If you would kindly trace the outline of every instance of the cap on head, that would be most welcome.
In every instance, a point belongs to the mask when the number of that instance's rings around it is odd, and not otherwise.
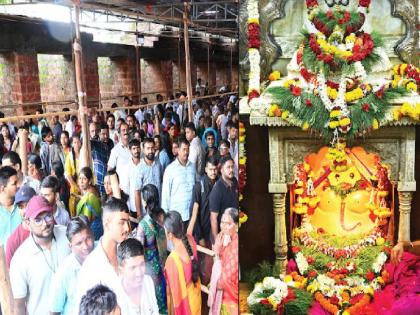
[[[22,202],[28,202],[32,197],[36,195],[36,193],[34,189],[27,185],[23,185],[17,192],[15,196],[15,200],[14,203],[17,204],[21,203]]]
[[[47,212],[53,212],[53,208],[52,207],[44,197],[36,195],[37,196],[34,196],[30,199],[25,213],[25,217],[28,218],[35,219],[40,213]]]

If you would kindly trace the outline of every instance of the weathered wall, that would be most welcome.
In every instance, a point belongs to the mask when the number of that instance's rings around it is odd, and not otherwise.
[[[74,101],[76,96],[76,91],[74,71],[73,63],[71,57],[72,56],[54,55],[38,54],[37,58],[38,64],[41,99],[42,102],[60,101]],[[48,110],[58,110],[62,108],[62,105],[49,105],[45,108]]]

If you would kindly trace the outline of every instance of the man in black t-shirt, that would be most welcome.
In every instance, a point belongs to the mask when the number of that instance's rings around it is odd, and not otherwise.
[[[212,157],[206,161],[205,170],[205,174],[194,184],[192,202],[192,210],[190,222],[186,233],[193,235],[197,243],[203,246],[211,244],[211,225],[210,221],[209,198],[210,193],[217,179],[218,172],[217,169],[217,160],[213,157]]]
[[[209,205],[211,213],[210,219],[211,219],[212,242],[213,244],[220,229],[220,223],[221,217],[225,209],[230,207],[239,208],[238,193],[239,195],[238,182],[234,175],[234,160],[229,155],[221,158],[220,162],[221,168],[221,176],[214,186],[209,197],[210,203]]]

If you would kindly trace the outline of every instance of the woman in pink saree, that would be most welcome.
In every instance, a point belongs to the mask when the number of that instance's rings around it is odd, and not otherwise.
[[[237,209],[233,208],[227,208],[222,216],[220,226],[221,230],[216,239],[213,249],[216,254],[215,262],[213,266],[208,303],[210,310],[209,315],[234,315],[238,314],[238,305],[239,301],[238,286],[239,267],[238,250],[238,231],[239,213]]]

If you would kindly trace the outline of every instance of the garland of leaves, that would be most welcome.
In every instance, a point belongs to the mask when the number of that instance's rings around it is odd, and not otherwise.
[[[307,122],[312,130],[319,132],[322,137],[329,139],[333,137],[333,129],[328,128],[330,114],[325,107],[322,101],[317,95],[306,92],[302,92],[298,95],[293,93],[290,89],[282,87],[270,87],[264,92],[271,95],[272,103],[279,104],[282,110],[288,111],[291,116],[302,126]],[[362,133],[365,130],[371,128],[375,119],[379,121],[384,118],[385,114],[391,106],[390,101],[401,96],[405,95],[406,91],[402,88],[397,87],[379,91],[375,93],[372,93],[359,100],[354,104],[350,106],[350,117],[352,125],[347,135],[349,139],[354,138],[358,133]],[[369,104],[369,109],[367,112],[363,107],[364,104]]]

